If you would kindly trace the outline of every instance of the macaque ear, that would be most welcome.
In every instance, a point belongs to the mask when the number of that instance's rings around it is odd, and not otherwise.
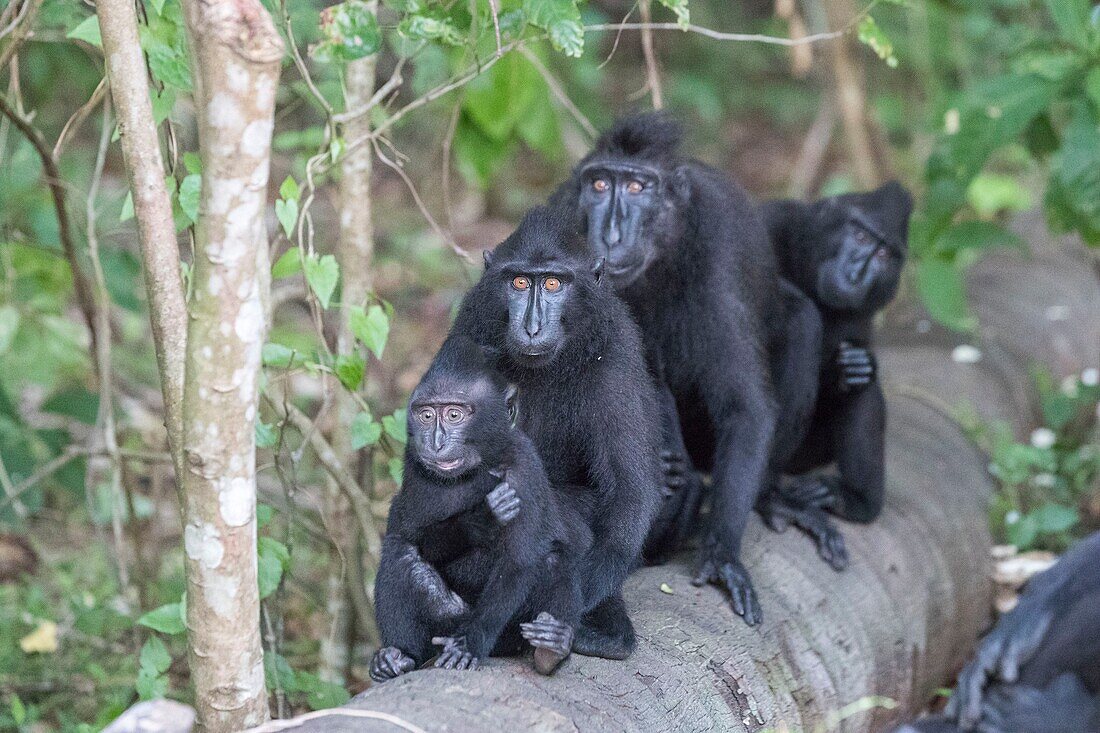
[[[483,256],[485,269],[489,268],[492,262],[493,254],[492,250],[483,250]]]
[[[518,403],[517,399],[518,393],[518,387],[514,384],[509,383],[506,389],[505,396],[508,413],[511,425],[514,429],[518,416]]]
[[[591,269],[597,283],[601,280],[605,264],[605,258],[601,257],[597,258]]]

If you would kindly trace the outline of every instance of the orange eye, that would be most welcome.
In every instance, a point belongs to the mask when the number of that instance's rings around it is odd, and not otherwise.
[[[553,277],[549,277],[545,279],[543,284],[546,291],[550,292],[554,292],[558,291],[561,287],[561,283],[559,279]]]
[[[422,408],[417,414],[421,422],[425,423],[429,423],[433,421],[434,417],[434,410],[431,408]]]
[[[459,423],[465,416],[464,412],[459,408],[455,407],[451,407],[446,410],[445,417],[449,423]]]
[[[857,241],[862,244],[868,242],[868,233],[861,229],[857,229],[855,233],[855,237]]]
[[[530,282],[527,277],[522,276],[518,276],[512,279],[512,287],[520,291],[524,291],[530,288]]]
[[[640,181],[634,180],[630,180],[627,185],[627,191],[632,194],[636,194],[641,193],[645,186]]]
[[[608,191],[610,187],[609,183],[603,179],[596,179],[592,185],[594,190],[600,193]]]

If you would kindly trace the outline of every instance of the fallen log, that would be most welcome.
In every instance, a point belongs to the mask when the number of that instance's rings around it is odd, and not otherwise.
[[[749,628],[731,612],[719,590],[691,586],[688,560],[638,571],[628,580],[626,598],[640,638],[637,652],[624,663],[574,656],[550,679],[535,674],[526,660],[491,660],[476,672],[419,671],[368,690],[345,707],[269,724],[256,731],[784,731],[877,731],[920,710],[963,663],[990,617],[991,593],[987,504],[992,487],[985,461],[956,422],[951,410],[965,399],[985,418],[1007,419],[1022,427],[1029,405],[1026,370],[1032,361],[1052,363],[1058,376],[1095,365],[1100,354],[1100,298],[1095,271],[1072,245],[1058,244],[1025,258],[1007,253],[989,257],[971,272],[972,301],[983,322],[978,363],[959,363],[950,358],[957,336],[894,331],[879,356],[889,408],[887,447],[888,500],[884,514],[873,526],[844,526],[852,566],[836,574],[817,558],[809,541],[794,530],[776,536],[754,521],[746,540],[744,558],[755,580],[766,618],[759,628]],[[893,707],[880,706],[877,697],[890,698]]]

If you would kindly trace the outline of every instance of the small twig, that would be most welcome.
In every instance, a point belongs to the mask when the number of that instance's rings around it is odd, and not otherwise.
[[[753,34],[724,32],[692,24],[682,26],[673,22],[645,23],[620,23],[598,24],[584,26],[585,32],[611,30],[665,30],[695,33],[715,40],[741,42],[753,42],[773,45],[792,46],[834,40],[844,35],[852,25],[864,16],[870,8],[870,7],[858,14],[852,24],[840,30],[819,33],[795,39],[784,37],[771,36],[764,34]]]
[[[416,205],[431,227],[444,241],[452,251],[470,265],[474,263],[474,258],[459,246],[452,235],[441,227],[428,210],[414,184],[402,167],[397,163],[389,159],[381,150],[377,140],[374,140],[375,153],[379,160],[396,172],[406,185],[412,196]]]
[[[578,124],[588,136],[590,140],[595,139],[598,135],[597,129],[569,97],[564,88],[534,52],[525,46],[519,48],[519,52],[533,65],[543,78],[554,95],[572,116]]]
[[[313,420],[291,404],[280,402],[264,394],[264,399],[276,412],[282,418],[289,421],[307,440],[318,460],[348,498],[360,524],[368,552],[375,560],[381,555],[381,535],[373,520],[369,505],[369,499],[354,480],[345,470],[336,453],[320,431],[316,429]]]
[[[261,727],[254,729],[252,733],[275,733],[279,731],[289,730],[300,727],[308,721],[333,716],[339,716],[377,720],[391,724],[410,733],[428,733],[424,729],[399,717],[386,713],[358,709],[344,708],[336,708],[307,713],[291,720],[271,722]]]
[[[365,104],[350,110],[332,115],[332,120],[340,125],[363,116],[367,114],[400,86],[404,80],[402,74],[403,66],[408,61],[407,57],[402,57],[398,61],[390,77],[372,96]]]
[[[18,499],[19,494],[21,493],[13,483],[2,457],[0,455],[0,484],[3,487],[6,497],[2,506],[6,506],[12,504],[17,515],[21,517],[27,517],[27,509]]]
[[[93,349],[98,339],[91,294],[78,258],[76,247],[68,215],[63,181],[55,159],[42,133],[2,95],[0,95],[0,112],[10,119],[32,145],[40,157],[56,211],[61,245],[72,272],[75,293],[89,332]]]
[[[12,504],[22,495],[78,457],[90,457],[106,455],[99,451],[91,452],[83,446],[69,446],[60,454],[42,465],[35,473],[13,486],[9,495],[0,500],[0,512]],[[172,463],[172,456],[167,453],[119,449],[119,455],[124,459],[160,463]]]
[[[642,20],[641,37],[642,50],[646,68],[647,84],[654,110],[660,110],[664,108],[663,94],[658,67],[653,44],[650,0],[640,0],[640,11]]]
[[[11,38],[8,44],[0,54],[0,69],[4,68],[12,59],[25,39],[30,34],[34,19],[38,13],[43,0],[23,0],[18,15],[0,34],[0,39],[11,34]],[[13,8],[14,4],[9,5],[8,9]]]
[[[496,53],[498,58],[503,55],[502,46],[502,40],[499,16],[498,0],[489,0],[490,13],[492,18],[494,28],[496,45]]]
[[[59,159],[66,143],[68,142],[68,138],[75,134],[91,112],[102,102],[107,93],[107,80],[105,76],[100,81],[90,97],[68,120],[59,135],[52,152],[54,158]]]

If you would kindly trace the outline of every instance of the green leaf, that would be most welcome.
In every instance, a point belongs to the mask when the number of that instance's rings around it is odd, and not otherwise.
[[[323,62],[340,61],[344,62],[356,60],[376,53],[381,47],[382,38],[373,9],[364,0],[345,0],[347,1],[325,8],[320,15],[320,29],[323,40],[309,49],[312,57]]]
[[[936,251],[941,254],[953,255],[963,250],[970,249],[982,250],[997,247],[1011,247],[1023,250],[1026,244],[1019,236],[991,223],[979,221],[966,221],[951,226],[937,237],[935,244]]]
[[[1089,39],[1089,14],[1091,7],[1091,0],[1046,0],[1046,4],[1054,22],[1063,37],[1070,42],[1082,47],[1087,46]]]
[[[286,200],[294,200],[296,201],[300,199],[300,189],[296,181],[292,176],[288,176],[282,183],[279,190],[280,197]]]
[[[387,463],[388,471],[392,479],[399,485],[402,483],[403,477],[403,460],[398,457],[392,457]]]
[[[1095,113],[1081,101],[1075,107],[1073,115],[1064,133],[1062,148],[1050,161],[1051,173],[1045,201],[1049,224],[1056,231],[1077,230],[1090,245],[1100,245],[1100,127]]]
[[[966,190],[966,201],[982,218],[991,218],[1004,212],[1020,212],[1031,208],[1032,202],[1029,193],[1015,177],[997,173],[982,173],[973,178]]]
[[[119,222],[125,222],[134,218],[135,214],[132,192],[128,191],[123,203],[119,218]]]
[[[280,688],[288,692],[294,692],[298,691],[297,675],[284,657],[276,652],[269,650],[264,653],[263,658],[266,686],[270,689]]]
[[[319,257],[315,254],[309,256],[305,261],[305,272],[307,281],[324,309],[328,309],[333,294],[339,280],[339,265],[333,255],[326,255]]]
[[[1079,521],[1078,511],[1074,508],[1052,503],[1047,503],[1029,514],[1034,517],[1039,533],[1059,533],[1067,531],[1076,525]]]
[[[275,511],[273,507],[269,505],[261,503],[258,503],[256,509],[257,530],[262,530],[273,520]]]
[[[352,332],[377,358],[381,359],[387,342],[390,328],[389,319],[382,307],[375,304],[365,310],[361,307],[356,306],[352,308],[349,320],[349,325]]]
[[[274,425],[267,424],[257,419],[255,426],[255,440],[257,448],[272,448],[276,446],[278,442],[278,433]]]
[[[463,112],[483,133],[497,143],[506,141],[510,138],[518,122],[530,114],[534,105],[539,101],[540,91],[545,101],[545,84],[535,68],[528,60],[517,54],[510,54],[500,61],[487,73],[472,81],[466,88],[463,103]],[[547,108],[551,115],[553,109]]]
[[[386,434],[393,440],[401,445],[405,445],[407,438],[407,417],[406,410],[403,408],[394,411],[392,415],[383,417],[382,422]]]
[[[65,36],[69,39],[83,41],[88,43],[98,48],[102,48],[102,39],[97,15],[93,15],[86,18]]]
[[[454,152],[456,166],[467,182],[482,189],[487,188],[494,174],[512,155],[516,145],[510,141],[502,143],[487,136],[467,115],[463,114],[457,127],[454,143]]]
[[[688,5],[688,0],[660,0],[661,4],[672,11],[676,16],[678,25],[685,30],[690,25],[690,13]]]
[[[168,679],[166,675],[160,674],[155,674],[146,668],[143,667],[139,670],[135,685],[135,688],[141,700],[151,700],[163,698],[167,694],[168,688]]]
[[[186,176],[181,183],[179,188],[178,199],[181,209],[193,225],[198,219],[201,190],[201,174],[193,173]]]
[[[302,271],[302,265],[299,247],[291,247],[276,261],[272,268],[272,277],[277,279],[291,276]]]
[[[1033,515],[1029,514],[1021,517],[1016,521],[1010,523],[1006,521],[1006,537],[1009,543],[1015,545],[1019,550],[1023,551],[1031,548],[1039,533],[1038,523]]]
[[[936,257],[927,257],[917,262],[917,285],[924,304],[934,319],[949,328],[960,331],[968,331],[973,329],[975,325],[973,317],[968,313],[963,277],[961,271],[952,263]]]
[[[182,161],[186,170],[190,174],[201,174],[202,170],[202,164],[201,157],[196,152],[185,152],[182,157]]]
[[[580,12],[576,0],[525,0],[524,7],[532,24],[547,31],[552,45],[555,49],[572,57],[580,57],[583,53],[584,35]]]
[[[372,419],[372,415],[368,412],[360,412],[354,417],[349,429],[350,435],[350,443],[353,450],[358,450],[367,446],[376,444],[380,438],[382,431],[382,425]]]
[[[0,356],[9,350],[18,332],[21,318],[19,311],[11,305],[5,305],[0,308]]]
[[[178,602],[164,605],[145,614],[138,619],[137,623],[162,633],[172,635],[182,633],[186,630],[184,619],[184,608],[182,602]]]
[[[891,68],[897,68],[898,60],[894,52],[893,44],[876,22],[872,16],[866,15],[859,23],[857,32],[859,41],[867,46]]]
[[[1096,66],[1089,71],[1086,78],[1085,89],[1088,96],[1091,100],[1096,111],[1100,114],[1100,66]]]
[[[292,199],[286,200],[280,199],[275,202],[274,208],[277,218],[281,225],[287,238],[291,237],[297,221],[299,212],[298,203],[297,199]]]
[[[353,351],[349,353],[337,355],[335,365],[335,372],[342,384],[350,391],[356,391],[361,384],[366,372],[366,362],[358,351]]]
[[[258,574],[259,596],[262,599],[266,598],[278,588],[284,572],[289,566],[290,558],[289,549],[282,543],[270,537],[260,536],[257,542]]]
[[[13,694],[11,698],[10,707],[10,711],[13,719],[17,726],[22,726],[26,720],[27,712],[24,704],[17,694]]]
[[[193,87],[188,60],[182,49],[168,44],[151,33],[143,32],[141,36],[142,46],[146,53],[150,69],[157,80],[185,92],[191,92]]]
[[[350,698],[349,693],[341,686],[322,680],[317,676],[307,672],[298,672],[296,676],[299,690],[307,694],[307,704],[314,710],[318,710],[337,707],[347,702]]]
[[[466,38],[462,32],[451,20],[442,9],[433,8],[431,9],[418,9],[415,14],[407,15],[398,26],[398,31],[402,36],[415,41],[435,41],[450,46],[465,46]]]
[[[160,90],[152,90],[152,102],[154,122],[158,126],[168,118],[173,110],[177,99],[177,90],[173,87],[165,86]]]
[[[147,669],[156,675],[167,672],[171,664],[171,657],[166,647],[159,637],[151,635],[141,648],[139,656],[139,664],[142,669]]]
[[[289,367],[296,357],[296,351],[282,344],[274,343],[267,343],[262,348],[262,361],[265,366],[279,368],[285,368]]]

